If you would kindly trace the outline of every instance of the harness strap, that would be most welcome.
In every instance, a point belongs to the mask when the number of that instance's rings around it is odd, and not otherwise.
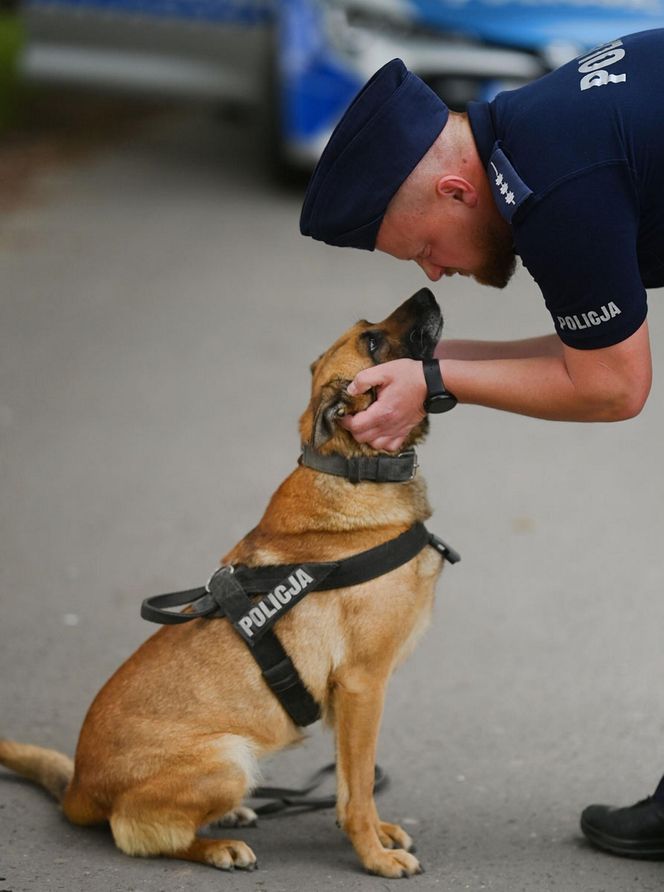
[[[274,632],[267,628],[259,641],[250,648],[266,682],[295,723],[300,726],[305,726],[314,722],[320,717],[319,707],[302,681],[295,667]],[[252,608],[252,602],[229,568],[224,571],[215,573],[209,584],[210,595],[219,607],[222,615],[226,615],[237,629],[238,622]]]
[[[460,560],[458,553],[436,536],[428,531],[423,523],[418,522],[397,537],[372,548],[336,562],[309,564],[303,566],[320,568],[331,567],[330,572],[315,586],[315,590],[322,591],[359,584],[385,574],[407,562],[417,555],[427,544],[431,545],[452,564]],[[251,567],[239,566],[235,568],[235,576],[249,594],[255,594],[267,591],[277,585],[300,565],[290,565]]]
[[[297,726],[306,726],[320,718],[319,706],[305,686],[296,668],[272,630],[275,623],[310,591],[321,591],[357,585],[389,572],[411,560],[427,545],[431,545],[452,564],[460,559],[458,553],[428,531],[423,523],[417,523],[397,537],[373,548],[339,561],[259,567],[225,566],[215,572],[206,587],[150,597],[143,601],[140,614],[144,619],[164,624],[177,624],[204,617],[227,617],[248,645],[267,683]],[[195,605],[183,613],[173,613],[168,609],[189,604]],[[250,595],[266,593],[260,601],[250,601]]]
[[[461,556],[440,538],[429,532],[422,523],[417,523],[398,537],[373,548],[337,562],[332,562],[303,565],[307,568],[315,567],[320,575],[314,590],[328,590],[362,583],[392,570],[411,559],[427,544],[431,545],[451,564],[457,563]],[[208,586],[184,591],[152,596],[142,602],[141,615],[144,620],[162,624],[181,624],[197,618],[219,615],[219,605],[210,595]],[[255,567],[239,566],[233,569],[235,577],[246,593],[252,595],[265,593],[273,589],[302,565],[289,564]],[[197,606],[184,613],[171,613],[169,608],[180,607],[197,602]]]
[[[304,444],[299,459],[299,464],[331,475],[344,477],[354,484],[364,481],[375,482],[408,482],[414,478],[418,466],[417,455],[413,448],[395,456],[385,453],[369,456],[355,456],[348,458],[337,453],[322,454],[308,444]]]
[[[167,625],[181,624],[197,618],[207,617],[217,609],[217,604],[206,597],[208,593],[206,587],[200,587],[195,589],[152,596],[143,600],[141,607],[141,617],[147,621]],[[201,602],[197,608],[193,608],[184,613],[173,613],[167,608],[180,607],[193,603],[197,601]]]

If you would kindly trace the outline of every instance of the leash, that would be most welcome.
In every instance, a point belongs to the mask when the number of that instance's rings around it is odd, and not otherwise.
[[[311,811],[334,808],[336,804],[336,794],[312,797],[310,794],[319,788],[328,777],[335,774],[336,764],[330,763],[317,771],[310,777],[302,789],[271,786],[256,787],[249,799],[265,799],[272,800],[253,809],[257,816],[272,817],[287,811],[291,814],[297,814]],[[375,765],[374,796],[387,787],[389,783],[388,776],[379,765]]]

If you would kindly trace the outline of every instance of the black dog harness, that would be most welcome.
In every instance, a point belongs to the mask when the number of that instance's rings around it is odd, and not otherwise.
[[[357,585],[387,573],[410,561],[427,545],[434,547],[450,564],[461,560],[457,552],[432,533],[421,523],[416,523],[401,535],[378,546],[338,561],[253,567],[224,565],[214,573],[205,587],[150,597],[143,601],[140,615],[147,620],[163,624],[178,624],[201,618],[227,618],[248,646],[267,683],[293,721],[300,726],[311,724],[320,717],[320,710],[273,630],[275,623],[309,593]],[[394,482],[395,470],[386,459],[399,460],[399,475],[405,463],[402,456],[382,456],[382,472]],[[316,453],[316,468],[321,471],[326,459],[349,461],[340,456],[322,456]],[[179,607],[192,605],[185,613],[172,613],[169,608]],[[308,455],[304,454],[300,463],[307,463]],[[387,483],[374,475],[372,480]],[[356,468],[351,469],[353,477],[357,476]],[[264,595],[257,600],[250,596]]]

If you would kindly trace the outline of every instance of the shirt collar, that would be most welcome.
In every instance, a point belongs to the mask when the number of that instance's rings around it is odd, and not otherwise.
[[[497,138],[493,122],[490,103],[482,101],[471,101],[468,105],[467,112],[470,125],[483,165],[487,168]]]

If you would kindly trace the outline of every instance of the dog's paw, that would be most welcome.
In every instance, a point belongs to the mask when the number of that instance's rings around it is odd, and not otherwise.
[[[205,862],[218,869],[227,870],[240,869],[253,870],[257,865],[257,859],[251,848],[242,841],[226,840],[211,841],[206,847],[205,856]]]
[[[239,806],[227,813],[209,825],[211,827],[256,827],[258,818],[256,814],[251,808],[244,806]]]
[[[383,847],[387,849],[402,849],[408,852],[414,852],[415,850],[412,838],[398,825],[380,821],[376,827],[379,839]]]
[[[369,873],[389,878],[403,878],[424,872],[418,860],[411,854],[402,849],[384,850],[384,851],[367,859],[364,864]]]

